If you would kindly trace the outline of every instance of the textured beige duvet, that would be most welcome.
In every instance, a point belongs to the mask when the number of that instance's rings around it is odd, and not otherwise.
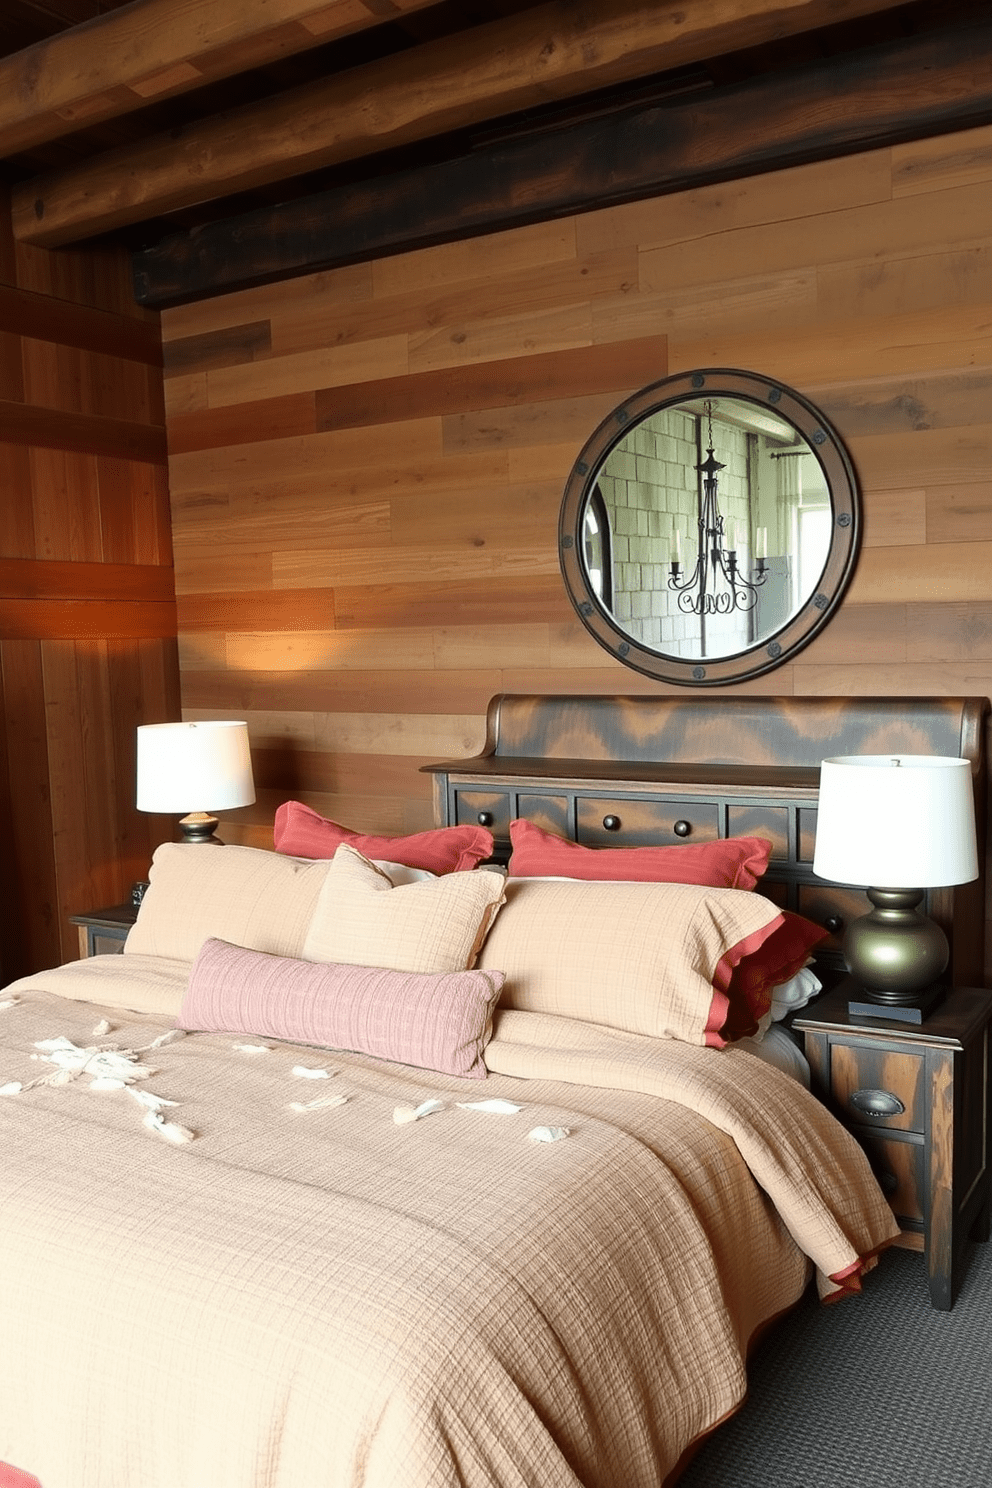
[[[519,1012],[499,1018],[486,1081],[459,1081],[349,1055],[280,1044],[251,1054],[224,1035],[190,1035],[143,1057],[156,1071],[137,1086],[178,1102],[166,1115],[197,1135],[176,1147],[142,1125],[142,1110],[126,1090],[92,1091],[84,1079],[0,1096],[0,1459],[36,1473],[45,1488],[659,1488],[686,1446],[740,1403],[745,1385],[743,1353],[754,1330],[801,1295],[812,1261],[824,1275],[845,1273],[891,1238],[895,1226],[856,1145],[796,1082],[741,1051],[697,1049]],[[0,1082],[26,1082],[53,1068],[30,1058],[38,1039],[145,1045],[171,1023],[24,990],[0,1016]],[[523,1105],[517,1115],[478,1113],[455,1104],[500,1096]],[[399,1126],[393,1108],[438,1096],[443,1110]],[[537,1144],[527,1134],[540,1125],[569,1128],[566,1139]],[[299,1112],[287,1108],[334,1092],[348,1102]],[[291,1073],[298,1064],[334,1070],[324,1081]],[[91,1032],[104,1015],[113,1030],[98,1041]]]

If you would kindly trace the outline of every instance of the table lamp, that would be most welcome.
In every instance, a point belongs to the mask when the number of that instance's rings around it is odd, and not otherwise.
[[[859,990],[856,1012],[920,1023],[945,993],[938,982],[950,959],[946,934],[919,907],[927,888],[962,884],[978,877],[973,789],[969,761],[957,758],[913,755],[860,755],[822,760],[813,869],[818,876],[865,888],[873,909],[850,925],[843,941],[844,960]]]
[[[220,843],[215,834],[218,819],[210,813],[240,807],[255,802],[255,794],[246,722],[211,721],[146,725],[137,727],[137,809],[157,813],[187,813],[179,820],[184,843]]]

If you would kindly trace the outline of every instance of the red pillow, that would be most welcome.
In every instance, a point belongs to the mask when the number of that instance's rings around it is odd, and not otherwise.
[[[372,836],[353,831],[325,818],[298,801],[290,801],[278,806],[274,821],[274,846],[278,853],[313,859],[331,859],[341,843],[346,842],[367,858],[389,861],[429,871],[437,875],[474,868],[480,861],[491,857],[494,845],[492,833],[483,827],[470,825],[434,829],[403,837]]]
[[[625,848],[589,848],[554,835],[522,818],[509,823],[512,851],[508,872],[511,877],[566,877],[591,881],[616,880],[696,884],[704,887],[753,889],[768,865],[772,843],[758,836],[720,839],[698,844]]]
[[[727,992],[729,1007],[721,1032],[728,1041],[751,1035],[757,1031],[759,1021],[771,1008],[773,987],[790,979],[805,965],[814,946],[827,937],[827,930],[790,911],[783,911],[783,923],[756,949],[743,957],[733,969]]]

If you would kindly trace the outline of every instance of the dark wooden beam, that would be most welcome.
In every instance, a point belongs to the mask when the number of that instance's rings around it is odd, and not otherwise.
[[[638,108],[485,149],[442,164],[374,179],[178,233],[134,255],[134,290],[139,303],[160,307],[277,279],[515,226],[992,122],[992,20],[982,22],[838,55],[787,74],[770,74],[669,105]]]
[[[325,77],[144,140],[125,145],[15,187],[10,198],[14,238],[37,246],[58,247],[195,205],[487,121],[557,99],[563,99],[900,6],[900,0],[707,0],[706,5],[673,5],[664,0],[549,0],[545,4]]]

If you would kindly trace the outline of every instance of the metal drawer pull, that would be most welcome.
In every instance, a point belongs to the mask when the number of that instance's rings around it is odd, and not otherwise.
[[[849,1102],[860,1113],[869,1117],[878,1118],[894,1117],[905,1112],[905,1106],[892,1092],[876,1089],[863,1089],[853,1092],[849,1097]]]
[[[844,926],[844,921],[842,917],[838,915],[830,915],[824,921],[824,928],[832,934],[837,934]]]
[[[478,824],[484,827],[490,827],[493,823],[493,813],[489,811],[480,811],[477,816]]]
[[[673,831],[676,836],[680,838],[688,837],[692,831],[692,825],[688,820],[680,819],[673,824]]]
[[[608,815],[603,818],[602,826],[605,830],[613,832],[621,830],[621,819],[615,815]]]

